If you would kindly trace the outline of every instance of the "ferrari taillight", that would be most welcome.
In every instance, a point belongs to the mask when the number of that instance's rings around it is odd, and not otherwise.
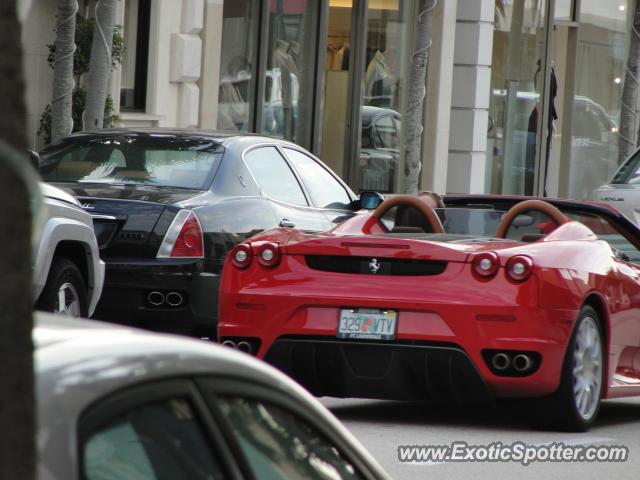
[[[204,254],[203,235],[203,231],[196,215],[191,210],[181,210],[174,218],[167,231],[157,254],[157,258],[203,258]]]
[[[480,276],[485,278],[489,278],[495,276],[498,271],[500,265],[499,263],[499,259],[496,253],[492,252],[484,252],[484,253],[477,254],[473,260],[473,267],[475,272]]]
[[[522,255],[518,255],[509,259],[506,265],[506,272],[509,278],[515,281],[520,282],[527,280],[531,275],[533,271],[533,262],[530,257]]]
[[[280,259],[280,255],[279,246],[274,243],[265,243],[260,246],[258,252],[258,261],[262,266],[270,268],[274,267],[278,264]]]
[[[240,269],[244,269],[248,267],[251,263],[252,259],[252,255],[251,246],[247,244],[239,244],[234,247],[230,253],[232,262],[234,266]]]

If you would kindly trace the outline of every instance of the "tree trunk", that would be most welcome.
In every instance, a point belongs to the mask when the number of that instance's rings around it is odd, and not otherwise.
[[[72,110],[72,94],[74,87],[74,75],[73,71],[74,61],[76,16],[78,9],[77,0],[58,0],[58,22],[56,28],[53,92],[51,118],[51,141],[54,143],[70,133],[73,129]]]
[[[87,81],[85,110],[83,116],[83,129],[88,130],[103,128],[105,104],[107,96],[107,92],[112,64],[112,52],[113,36],[117,11],[117,0],[96,0],[96,24],[94,30],[89,69]]]
[[[33,174],[24,153],[27,143],[25,133],[26,129],[20,24],[17,19],[16,0],[0,2],[0,82],[0,159],[0,243],[2,247],[0,254],[0,312],[0,391],[0,431],[3,437],[0,443],[0,478],[32,480],[35,475],[35,440],[34,385],[31,331],[32,327],[32,299],[30,213],[30,203],[25,181],[26,172]]]
[[[618,163],[622,163],[634,150],[638,142],[633,138],[638,127],[638,88],[640,69],[640,0],[635,4],[635,10],[628,55],[627,66],[622,94],[618,143],[619,143],[618,158]],[[640,129],[637,136],[640,140]]]
[[[427,70],[431,37],[432,14],[438,0],[419,0],[419,12],[415,38],[415,46],[412,58],[408,96],[408,105],[404,120],[404,127],[406,131],[404,178],[403,192],[410,194],[417,194],[419,187],[419,178],[421,166],[421,152],[423,125],[424,100],[426,92]]]

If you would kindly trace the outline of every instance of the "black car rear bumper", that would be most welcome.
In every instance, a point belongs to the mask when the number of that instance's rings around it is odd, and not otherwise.
[[[426,401],[484,404],[493,402],[492,397],[485,382],[465,352],[458,345],[439,343],[415,343],[343,341],[325,338],[282,337],[274,343],[265,356],[266,361],[280,369],[300,383],[316,396],[323,396]]]
[[[202,334],[215,333],[217,321],[217,301],[220,275],[203,271],[203,259],[154,259],[146,261],[135,260],[127,261],[107,261],[105,283],[102,296],[93,318],[128,324],[150,329],[187,334]],[[156,293],[155,300],[165,298],[161,302],[149,300],[152,292]]]

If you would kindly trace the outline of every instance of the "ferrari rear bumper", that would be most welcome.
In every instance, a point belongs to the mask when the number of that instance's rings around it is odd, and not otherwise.
[[[465,352],[456,345],[426,343],[381,343],[344,341],[320,337],[316,338],[282,337],[274,343],[264,359],[283,371],[303,385],[316,396],[328,396],[344,398],[359,397],[379,399],[448,402],[459,404],[471,403],[478,404],[492,402],[492,396],[485,382]]]

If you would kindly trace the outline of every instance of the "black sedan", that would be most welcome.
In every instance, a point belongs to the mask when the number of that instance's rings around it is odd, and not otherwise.
[[[103,296],[93,317],[106,320],[118,319],[142,327],[200,336],[214,336],[217,320],[217,291],[224,257],[233,245],[259,232],[280,226],[315,231],[328,229],[349,217],[359,208],[358,197],[329,168],[302,148],[288,142],[260,136],[159,129],[139,130],[116,129],[73,134],[41,151],[40,173],[44,179],[76,196],[93,218],[102,258],[107,264]]]

